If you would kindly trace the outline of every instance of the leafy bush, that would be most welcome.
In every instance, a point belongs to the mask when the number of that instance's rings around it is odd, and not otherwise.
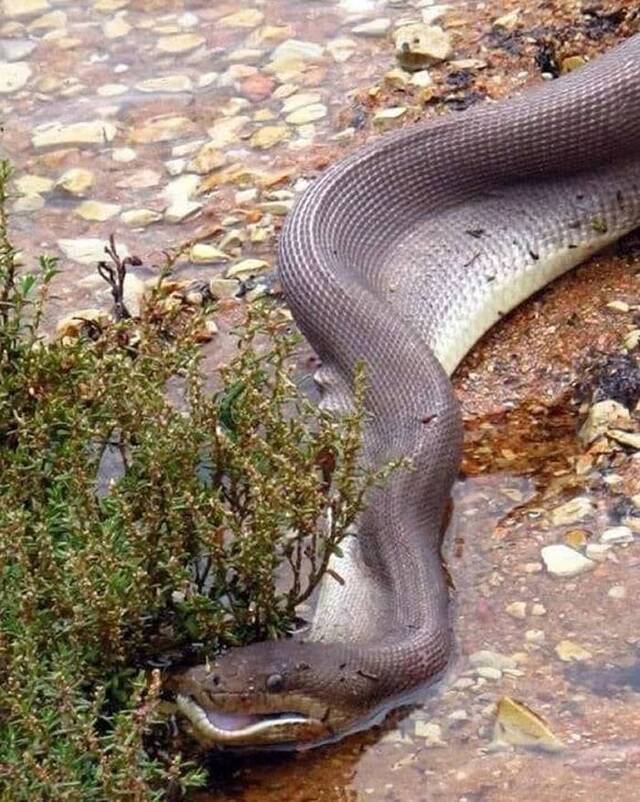
[[[99,265],[114,290],[115,318],[82,321],[78,337],[46,338],[40,331],[47,291],[57,271],[54,259],[42,258],[37,273],[20,273],[7,231],[5,206],[9,168],[0,167],[0,801],[162,800],[204,782],[203,771],[184,760],[173,743],[159,739],[161,677],[156,666],[186,659],[202,659],[227,645],[283,635],[292,629],[297,605],[309,596],[362,506],[365,490],[389,471],[369,472],[357,466],[361,426],[362,375],[356,383],[356,410],[339,420],[313,407],[292,383],[290,362],[297,343],[284,313],[266,307],[253,312],[238,339],[238,357],[219,373],[217,392],[206,391],[199,343],[209,310],[189,306],[165,270],[146,298],[139,318],[129,319],[122,298],[122,277],[136,259],[119,260],[112,242],[111,261]]]

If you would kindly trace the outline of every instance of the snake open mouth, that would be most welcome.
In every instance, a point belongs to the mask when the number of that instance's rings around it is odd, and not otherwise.
[[[255,714],[230,713],[212,710],[206,710],[202,707],[191,697],[179,694],[176,698],[177,706],[180,711],[190,722],[199,738],[221,744],[251,742],[259,736],[269,730],[294,727],[307,724],[310,720],[302,714],[293,712],[286,712]]]

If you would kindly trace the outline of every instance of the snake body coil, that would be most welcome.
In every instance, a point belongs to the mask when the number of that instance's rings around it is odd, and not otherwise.
[[[328,577],[322,590],[311,631],[304,642],[290,640],[231,650],[210,667],[190,669],[178,682],[179,705],[203,743],[254,744],[320,742],[343,734],[397,703],[444,670],[450,649],[448,590],[439,555],[439,540],[445,507],[460,460],[461,421],[448,376],[480,336],[503,315],[548,282],[640,224],[640,36],[636,36],[590,65],[519,97],[402,130],[382,138],[333,166],[305,192],[286,222],[280,244],[279,265],[282,283],[295,319],[323,362],[318,374],[326,405],[340,409],[348,406],[354,366],[364,361],[369,389],[365,405],[372,416],[365,433],[365,460],[377,465],[402,456],[411,458],[414,469],[397,471],[383,488],[372,493],[355,537],[336,569],[345,579],[343,586]]]

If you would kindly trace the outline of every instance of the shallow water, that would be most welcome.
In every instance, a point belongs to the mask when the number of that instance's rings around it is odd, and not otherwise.
[[[455,378],[468,426],[463,481],[458,486],[446,557],[455,587],[454,615],[457,651],[447,678],[422,704],[392,715],[384,725],[335,745],[304,754],[215,759],[207,800],[334,800],[495,802],[520,799],[597,800],[606,792],[623,802],[639,799],[640,728],[639,552],[637,542],[611,546],[589,572],[569,579],[551,577],[542,566],[541,547],[567,541],[582,552],[621,519],[621,503],[640,492],[640,461],[621,452],[586,475],[578,475],[577,413],[568,389],[589,349],[611,352],[634,326],[633,315],[607,308],[609,301],[638,302],[638,260],[630,255],[596,259],[519,310],[473,352]],[[405,108],[395,125],[429,108],[431,90],[415,86],[398,88],[382,78],[395,65],[389,36],[354,33],[356,26],[378,19],[379,30],[419,17],[429,2],[270,0],[255,3],[185,0],[7,1],[0,24],[0,58],[13,65],[14,83],[2,93],[5,130],[0,145],[18,168],[13,230],[26,259],[44,249],[60,256],[63,269],[50,310],[51,319],[84,306],[108,305],[108,294],[93,269],[100,241],[115,232],[118,242],[151,263],[162,261],[162,251],[191,239],[214,245],[223,253],[200,264],[183,255],[178,261],[178,273],[207,279],[253,256],[269,263],[250,284],[270,286],[276,233],[292,198],[319,170],[376,132],[372,118],[379,107]],[[529,79],[532,62],[485,46],[492,20],[516,7],[508,1],[457,5],[444,17],[455,43],[456,58],[486,61],[471,71],[473,90],[496,98]],[[556,755],[491,748],[496,702],[505,695],[520,699],[545,719],[566,748]],[[224,359],[230,347],[225,331],[242,317],[242,301],[229,299],[220,304],[220,338],[208,348],[212,365]],[[587,496],[594,506],[583,520],[554,526],[548,513],[575,495]],[[468,102],[460,80],[434,69],[439,109]],[[532,26],[559,15],[570,4],[527,2],[522,24]],[[513,659],[510,670],[493,672],[471,665],[469,655],[487,649]],[[582,648],[579,659],[561,660],[557,647],[566,640]],[[69,169],[88,171],[62,180]]]

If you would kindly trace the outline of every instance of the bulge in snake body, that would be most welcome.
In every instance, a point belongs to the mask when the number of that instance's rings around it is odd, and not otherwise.
[[[482,335],[511,310],[552,281],[635,227],[640,216],[640,167],[637,161],[604,169],[587,177],[580,175],[527,183],[526,190],[518,184],[496,189],[430,216],[391,244],[376,279],[377,287],[388,303],[413,325],[450,375]],[[366,641],[380,636],[380,622],[390,601],[362,557],[357,536],[344,540],[342,557],[332,557],[330,568],[344,580],[344,585],[328,577],[322,585],[309,639],[327,641]],[[318,371],[327,407],[342,409],[349,395],[329,366],[324,366]],[[359,618],[350,614],[353,609],[378,610],[379,616]]]

